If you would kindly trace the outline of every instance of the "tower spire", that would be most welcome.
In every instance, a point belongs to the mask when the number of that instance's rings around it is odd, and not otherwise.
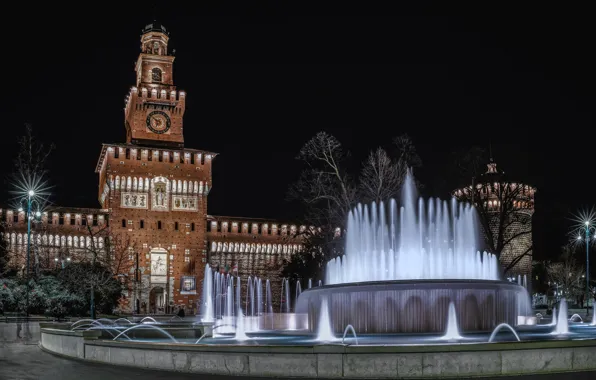
[[[490,140],[489,141],[489,160],[492,164],[493,160],[492,149],[492,144]]]

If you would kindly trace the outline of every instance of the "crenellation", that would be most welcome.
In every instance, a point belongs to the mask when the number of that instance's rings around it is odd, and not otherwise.
[[[276,222],[264,221],[259,221],[252,219],[214,216],[208,216],[207,233],[214,234],[234,234],[256,236],[298,236],[303,233],[308,229],[312,231],[316,230],[314,226],[280,224]]]
[[[101,209],[79,209],[75,208],[71,209],[58,209],[61,211],[55,211],[51,208],[46,211],[42,211],[40,217],[34,216],[32,220],[34,224],[61,226],[85,226],[89,223],[90,226],[103,226],[107,221],[107,210]],[[25,210],[0,209],[0,219],[10,227],[25,226],[27,222]],[[33,209],[32,213],[37,212]]]

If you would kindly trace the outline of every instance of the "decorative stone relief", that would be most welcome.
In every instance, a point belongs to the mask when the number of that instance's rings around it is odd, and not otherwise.
[[[198,211],[198,196],[180,195],[173,195],[173,203],[172,210],[181,211]]]
[[[121,195],[121,207],[125,208],[129,208],[148,209],[148,193],[137,193],[123,192]]]
[[[151,283],[166,283],[167,265],[167,256],[166,252],[151,252]]]
[[[158,211],[168,211],[168,201],[169,193],[167,183],[165,180],[158,180],[154,182],[152,193],[152,209]]]

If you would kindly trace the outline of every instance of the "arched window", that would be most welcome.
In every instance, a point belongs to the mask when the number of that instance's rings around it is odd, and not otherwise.
[[[162,83],[162,73],[161,69],[157,68],[153,68],[152,71],[152,82]]]

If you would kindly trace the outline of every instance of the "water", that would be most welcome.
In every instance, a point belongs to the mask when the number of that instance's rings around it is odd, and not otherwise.
[[[450,302],[448,312],[448,317],[447,328],[445,333],[441,339],[448,340],[458,340],[463,338],[460,335],[457,320],[457,316],[455,306],[453,302]]]
[[[348,324],[345,329],[343,335],[342,340],[342,344],[344,344],[346,336],[349,330],[350,331],[351,331],[355,340],[356,345],[358,345],[358,339],[355,331],[352,325],[350,324]]]
[[[117,340],[120,336],[124,335],[126,337],[130,340],[132,340],[125,334],[128,332],[132,330],[141,329],[151,329],[159,331],[162,334],[173,342],[178,344],[178,342],[170,333],[163,329],[154,325],[146,325],[140,324],[142,325],[136,325],[128,328],[121,332],[115,337],[114,336],[113,340]]]
[[[203,294],[202,301],[203,299],[202,310],[202,315],[201,320],[204,322],[211,322],[214,320],[213,297],[213,279],[214,277],[210,266],[207,264],[205,268],[204,277]]]
[[[500,275],[497,257],[489,253],[479,251],[479,228],[476,211],[471,205],[457,202],[454,198],[449,202],[431,198],[427,201],[421,198],[417,199],[415,186],[412,174],[407,174],[402,191],[403,196],[402,205],[399,209],[395,200],[390,200],[388,207],[382,202],[377,206],[374,202],[371,206],[360,204],[349,213],[346,240],[346,254],[341,258],[333,259],[327,263],[325,284],[335,284],[371,281],[426,279],[469,279],[500,280]]]
[[[296,285],[296,290],[295,299],[297,300],[300,295],[302,291],[301,284],[299,280],[297,280]]]
[[[321,303],[321,308],[319,320],[319,326],[316,338],[317,341],[322,342],[328,342],[336,340],[333,331],[331,324],[329,308],[328,303],[328,299],[324,298]]]
[[[568,311],[566,299],[562,298],[560,302],[558,314],[556,324],[555,331],[552,333],[556,335],[561,335],[568,334],[569,332],[568,315],[567,317]]]
[[[235,339],[238,341],[244,341],[248,339],[248,338],[245,332],[244,321],[244,316],[241,307],[241,281],[238,277],[236,286],[237,294],[237,305],[236,324]]]
[[[494,329],[490,337],[489,338],[488,342],[491,343],[494,339],[497,333],[503,328],[508,328],[514,335],[518,342],[519,340],[520,342],[520,338],[516,331],[510,325],[506,323],[501,323]]]

